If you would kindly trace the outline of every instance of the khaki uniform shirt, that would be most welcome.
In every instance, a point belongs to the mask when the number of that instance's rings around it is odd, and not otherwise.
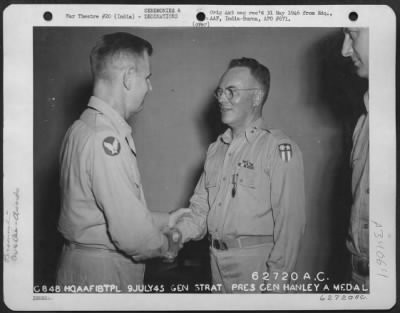
[[[88,107],[77,121],[70,127],[63,141],[60,157],[61,169],[61,212],[58,229],[68,241],[85,246],[114,250],[120,250],[138,259],[161,255],[167,248],[168,242],[166,238],[160,231],[162,224],[166,222],[165,216],[152,214],[147,208],[137,164],[135,146],[131,133],[131,129],[124,119],[110,106],[96,97],[91,97]]]
[[[358,121],[353,136],[353,149],[351,154],[352,176],[352,186],[353,204],[351,210],[349,237],[347,245],[351,253],[357,256],[369,259],[369,122],[368,113],[361,116]],[[364,97],[365,104],[368,112],[368,94],[366,93]]]
[[[290,271],[294,267],[299,249],[300,240],[304,231],[305,216],[304,176],[302,155],[298,146],[280,131],[276,130],[270,131],[264,128],[262,119],[258,119],[244,133],[233,140],[230,128],[209,147],[203,173],[190,200],[191,216],[185,217],[178,227],[182,231],[183,240],[200,239],[208,231],[213,237],[221,239],[252,235],[268,235],[273,236],[274,245],[271,254],[266,261],[270,272]]]

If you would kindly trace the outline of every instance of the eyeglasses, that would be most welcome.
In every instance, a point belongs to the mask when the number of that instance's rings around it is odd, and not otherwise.
[[[229,100],[230,100],[236,96],[239,91],[244,91],[257,90],[260,88],[250,88],[240,89],[232,87],[227,87],[229,88],[218,88],[214,91],[214,95],[216,99],[218,99],[224,94],[228,101]]]

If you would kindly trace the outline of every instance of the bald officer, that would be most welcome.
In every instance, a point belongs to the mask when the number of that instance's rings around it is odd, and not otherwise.
[[[223,123],[229,128],[209,147],[203,173],[190,200],[191,215],[183,218],[177,225],[185,242],[192,239],[199,239],[209,232],[212,279],[213,283],[222,285],[222,292],[258,292],[267,291],[265,287],[267,283],[275,284],[280,287],[274,291],[282,291],[282,283],[289,283],[288,278],[295,265],[305,224],[304,184],[302,155],[298,146],[281,131],[268,129],[262,118],[262,107],[268,96],[270,80],[269,70],[254,59],[242,58],[231,61],[227,70],[223,75],[215,92],[220,108]]]
[[[173,226],[183,211],[177,211],[172,214],[151,213],[147,208],[136,158],[136,149],[127,120],[142,109],[145,96],[152,88],[150,81],[151,73],[149,59],[152,52],[152,45],[143,39],[127,33],[113,33],[102,37],[92,51],[90,56],[92,73],[94,78],[94,89],[87,108],[78,120],[70,127],[63,141],[60,157],[61,169],[61,212],[58,229],[66,240],[60,260],[57,275],[57,284],[88,288],[92,285],[114,285],[113,291],[128,291],[128,285],[143,284],[145,266],[142,260],[165,255],[168,249],[168,241],[163,231]]]
[[[347,241],[347,246],[351,254],[351,264],[352,272],[351,279],[354,284],[358,284],[361,289],[369,289],[369,118],[368,114],[369,110],[369,96],[367,91],[364,95],[365,113],[360,116],[354,131],[353,138],[353,147],[351,155],[352,177],[352,189],[353,201],[352,205],[348,240]],[[364,79],[369,79],[369,37],[368,28],[344,28],[344,39],[342,49],[342,56],[351,58],[358,76]]]

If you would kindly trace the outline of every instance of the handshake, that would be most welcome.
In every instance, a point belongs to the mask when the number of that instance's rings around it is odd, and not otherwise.
[[[179,250],[183,247],[183,240],[182,235],[179,229],[175,227],[179,220],[186,215],[188,215],[191,211],[190,209],[182,208],[172,212],[169,216],[168,227],[164,229],[164,234],[168,239],[168,250],[164,256],[164,262],[173,263],[178,254]]]
[[[163,261],[169,263],[173,263],[178,254],[179,250],[183,247],[182,239],[182,235],[180,231],[176,228],[171,228],[165,233],[164,233],[168,239],[168,251],[165,253]]]

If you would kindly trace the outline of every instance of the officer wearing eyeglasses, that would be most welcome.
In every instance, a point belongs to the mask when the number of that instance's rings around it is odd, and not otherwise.
[[[181,218],[176,227],[181,231],[183,241],[202,239],[208,232],[210,244],[210,258],[213,284],[220,284],[222,292],[262,292],[267,291],[284,292],[283,285],[290,282],[289,277],[295,265],[305,224],[304,170],[301,151],[298,146],[281,131],[267,128],[262,118],[262,109],[268,95],[270,82],[270,74],[268,69],[253,58],[232,59],[227,70],[223,75],[215,92],[215,96],[219,103],[222,121],[229,128],[209,147],[202,175],[190,200],[191,215]]]

